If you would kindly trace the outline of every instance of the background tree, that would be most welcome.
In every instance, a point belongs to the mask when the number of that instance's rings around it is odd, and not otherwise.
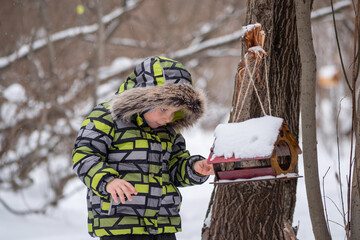
[[[302,72],[301,73],[301,96],[300,100],[301,110],[301,119],[302,125],[304,169],[307,196],[313,232],[316,239],[331,239],[328,229],[325,217],[320,188],[318,169],[317,147],[315,107],[316,103],[316,94],[315,90],[316,82],[316,58],[314,50],[311,29],[311,23],[310,14],[312,6],[312,0],[304,1],[300,0],[296,1],[296,7],[297,29]]]

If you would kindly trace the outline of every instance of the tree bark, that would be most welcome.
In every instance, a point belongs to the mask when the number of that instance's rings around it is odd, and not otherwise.
[[[49,21],[48,12],[46,4],[46,1],[42,0],[40,3],[40,6],[42,18],[44,23],[46,32],[46,36],[48,44],[49,55],[50,71],[51,75],[55,74],[55,58],[56,60],[55,54],[54,45],[51,39],[50,23]]]
[[[355,150],[355,158],[353,168],[352,188],[351,191],[351,206],[350,235],[350,239],[355,240],[360,239],[360,182],[360,165],[359,161],[360,155],[360,112],[359,108],[360,104],[360,96],[358,96],[357,104],[357,110],[355,120],[355,137],[356,141]]]
[[[296,196],[296,180],[288,181],[266,181],[252,182],[215,186],[212,198],[210,202],[207,217],[211,220],[203,229],[202,240],[217,239],[235,240],[244,239],[285,239],[284,229],[285,224],[292,223]],[[282,117],[288,125],[290,130],[296,139],[298,139],[299,115],[300,58],[298,52],[294,2],[290,0],[284,1],[263,0],[259,1],[248,1],[248,7],[247,24],[260,23],[267,34],[264,50],[269,53],[265,71],[265,64],[259,70],[260,79],[264,80],[267,71],[270,89],[270,103],[266,99],[266,89],[261,82],[255,81],[262,102],[271,106],[272,115]],[[263,113],[256,94],[252,94],[247,100],[249,105],[246,112],[242,113],[239,122],[247,119],[262,116]]]
[[[105,33],[105,29],[103,21],[102,22],[103,16],[103,9],[102,2],[101,0],[97,0],[96,5],[97,3],[97,16],[99,28],[98,29],[97,35],[96,54],[97,59],[96,64],[96,69],[94,78],[93,95],[93,103],[94,107],[98,102],[98,99],[97,92],[100,79],[99,78],[99,70],[104,60],[104,47]]]
[[[358,76],[359,72],[359,41],[358,43],[360,21],[359,14],[359,1],[357,1],[356,7],[354,4],[355,16],[355,24],[354,51],[354,57],[352,78],[353,82],[352,90],[353,112],[354,117],[353,121],[355,128],[355,155],[354,162],[353,166],[350,165],[353,169],[350,169],[350,175],[352,170],[353,172],[352,183],[351,188],[347,190],[349,191],[351,190],[350,209],[350,221],[349,225],[350,229],[345,229],[350,231],[350,240],[360,239],[360,175],[360,116],[360,98],[359,94],[356,103],[356,96],[357,88],[356,90]],[[352,161],[352,159],[349,160]]]
[[[309,210],[312,224],[313,232],[316,239],[331,239],[324,214],[324,208],[322,202],[319,180],[318,170],[317,153],[316,124],[315,108],[316,102],[316,59],[312,39],[310,15],[311,9],[311,0],[296,0],[297,29],[302,70],[301,77],[302,79],[300,103],[301,101],[301,113],[303,144],[304,171]]]

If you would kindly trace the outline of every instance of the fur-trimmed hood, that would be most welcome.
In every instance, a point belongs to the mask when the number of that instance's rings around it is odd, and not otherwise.
[[[110,104],[110,111],[113,118],[129,122],[132,120],[134,115],[145,112],[149,109],[164,107],[174,107],[182,109],[175,115],[173,122],[166,124],[178,131],[192,125],[205,113],[205,97],[202,91],[192,88],[192,81],[190,73],[180,63],[173,60],[161,57],[153,57],[148,59],[136,66],[134,71],[121,86],[117,94]]]

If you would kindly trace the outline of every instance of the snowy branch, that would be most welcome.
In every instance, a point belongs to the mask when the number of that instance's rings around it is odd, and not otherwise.
[[[229,18],[233,19],[237,18],[243,14],[246,13],[246,9],[241,9],[236,11],[233,7],[229,9],[226,9],[226,12],[216,19],[215,20],[214,22],[202,25],[199,31],[190,34],[185,37],[182,41],[183,42],[187,42],[191,40],[193,40],[193,44],[196,43],[203,41],[204,37],[205,36],[213,32],[213,31],[218,29],[226,23]]]
[[[332,10],[331,6],[323,8],[322,8],[315,10],[317,11],[312,11],[311,16],[311,20],[315,20],[326,16],[332,14]],[[352,5],[351,1],[347,0],[343,0],[345,1],[338,2],[333,5],[334,9],[335,12],[339,11],[345,8],[351,7]]]
[[[0,69],[8,66],[15,61],[24,57],[28,55],[32,49],[33,51],[38,50],[46,46],[48,42],[46,37],[35,41],[31,44],[26,44],[22,46],[17,50],[9,55],[5,57],[0,57]],[[66,39],[73,38],[80,35],[85,34],[93,33],[99,30],[99,26],[96,22],[94,24],[71,28],[52,34],[49,38],[51,42],[55,42]],[[124,7],[116,9],[103,17],[102,20],[103,24],[107,24],[123,15],[123,14],[136,8],[143,0],[135,0],[131,2]]]
[[[171,58],[180,59],[194,54],[209,48],[212,48],[220,46],[235,41],[239,39],[243,36],[244,32],[243,28],[241,30],[234,32],[230,34],[215,38],[207,40],[203,42],[192,45],[187,48],[177,51],[173,53],[169,53],[168,56]]]
[[[108,38],[107,43],[119,46],[131,47],[151,49],[155,49],[159,45],[155,42],[151,42],[141,41],[133,39],[127,38],[119,38],[113,37],[109,39]],[[98,40],[97,39],[95,35],[91,34],[84,36],[84,40],[94,43]]]
[[[233,33],[219,37],[207,40],[203,42],[191,45],[187,48],[183,49],[171,53],[163,54],[170,58],[177,59],[181,59],[195,54],[207,49],[211,48],[215,48],[232,42],[240,39],[244,33],[243,29]],[[114,60],[110,66],[99,68],[99,79],[102,81],[109,78],[114,77],[114,76],[130,70],[138,64],[142,59],[134,59],[123,57],[119,57]],[[214,52],[210,52],[209,55],[214,55]]]

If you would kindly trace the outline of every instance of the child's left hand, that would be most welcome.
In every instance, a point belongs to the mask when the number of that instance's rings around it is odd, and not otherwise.
[[[198,161],[194,163],[193,167],[195,171],[199,174],[204,175],[214,175],[214,172],[213,165],[207,163],[207,159],[203,159],[203,160]]]

